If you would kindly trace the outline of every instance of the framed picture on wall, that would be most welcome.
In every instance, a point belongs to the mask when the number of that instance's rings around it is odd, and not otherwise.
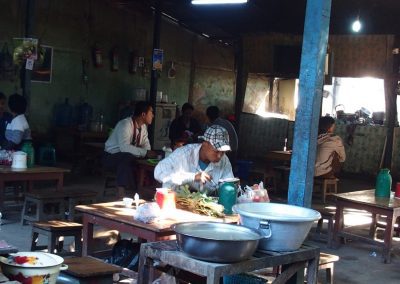
[[[31,81],[34,82],[51,83],[52,75],[53,52],[53,47],[48,46],[44,45],[41,45],[41,50],[39,51],[43,54],[39,55],[40,59],[35,61],[32,72]]]

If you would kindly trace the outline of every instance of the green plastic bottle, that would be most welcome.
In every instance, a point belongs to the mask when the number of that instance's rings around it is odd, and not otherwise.
[[[27,155],[27,167],[30,168],[34,166],[35,158],[34,148],[31,140],[28,140],[24,141],[22,146],[21,151],[25,152]]]
[[[235,203],[236,205],[238,190],[238,188],[236,184],[237,179],[232,179],[232,181],[226,181],[221,184],[218,190],[218,197],[219,195],[218,203],[224,206],[224,213],[227,214],[233,214],[232,207]]]
[[[385,168],[380,170],[377,176],[376,183],[375,196],[378,197],[384,197],[388,198],[390,197],[392,182],[392,178],[390,174],[390,170]]]

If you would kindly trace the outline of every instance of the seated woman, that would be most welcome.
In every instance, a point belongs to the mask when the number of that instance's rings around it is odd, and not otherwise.
[[[5,133],[5,139],[1,146],[3,149],[12,150],[19,150],[21,147],[23,141],[26,140],[31,139],[31,135],[29,125],[24,114],[26,112],[27,104],[26,99],[22,96],[18,94],[14,94],[9,97],[8,103],[9,109],[13,117],[12,121],[7,125]]]
[[[335,127],[335,120],[331,117],[327,116],[325,117],[320,117],[319,123],[316,159],[314,176],[320,178],[335,178],[340,171],[341,167],[341,163],[345,161],[346,157],[345,150],[342,140],[339,136],[333,134]]]

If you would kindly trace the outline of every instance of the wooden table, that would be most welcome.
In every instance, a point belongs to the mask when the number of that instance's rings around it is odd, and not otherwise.
[[[5,195],[4,197],[5,184],[6,182],[15,181],[24,181],[28,182],[28,189],[30,192],[33,188],[33,181],[54,180],[57,182],[56,190],[62,190],[63,184],[64,173],[69,172],[69,170],[67,169],[53,167],[49,167],[35,166],[31,168],[23,169],[14,169],[9,166],[0,166],[0,211],[4,210],[4,203]]]
[[[319,248],[306,245],[303,245],[299,250],[288,252],[256,251],[252,258],[246,261],[228,264],[220,263],[212,263],[191,258],[178,250],[176,241],[162,241],[164,242],[145,243],[141,245],[139,265],[138,284],[152,283],[151,274],[152,267],[158,262],[169,267],[176,268],[202,276],[207,277],[207,284],[216,284],[220,283],[220,278],[225,275],[230,275],[253,271],[269,267],[284,266],[283,271],[276,279],[273,283],[285,283],[295,275],[295,283],[304,283],[303,277],[304,267],[307,266],[307,283],[317,283],[317,274],[319,259]],[[169,269],[168,272],[172,272],[175,269]]]
[[[133,215],[135,211],[135,205],[128,208],[124,207],[123,202],[111,202],[88,205],[80,205],[74,208],[83,214],[83,256],[90,255],[93,251],[93,226],[98,225],[123,232],[132,234],[143,240],[152,241],[156,241],[169,239],[176,234],[171,228],[172,225],[176,223],[190,221],[215,221],[231,223],[236,223],[238,219],[237,216],[233,215],[225,218],[217,218],[199,215],[186,211],[177,209],[174,215],[149,224],[134,220]]]
[[[381,198],[375,197],[375,189],[367,190],[338,194],[335,195],[337,199],[336,202],[336,213],[334,231],[334,237],[335,245],[339,246],[340,237],[346,237],[363,241],[383,247],[383,258],[385,263],[391,263],[390,255],[392,247],[392,237],[396,220],[400,215],[400,200],[393,197],[393,192],[391,198]],[[345,207],[361,210],[365,210],[372,213],[374,217],[377,214],[386,216],[386,226],[384,236],[384,243],[375,240],[373,235],[368,237],[360,236],[344,230],[344,222],[343,211]],[[376,225],[372,223],[371,226]]]
[[[266,158],[271,161],[281,161],[290,162],[292,154],[292,151],[281,151],[275,150],[277,151],[271,151],[267,153]]]

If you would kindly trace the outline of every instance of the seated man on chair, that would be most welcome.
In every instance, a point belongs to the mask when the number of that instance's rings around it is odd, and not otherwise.
[[[319,124],[317,146],[316,160],[315,167],[315,172],[314,176],[320,178],[336,178],[336,174],[340,173],[341,165],[345,160],[346,158],[345,149],[342,140],[339,136],[333,134],[335,127],[335,121],[333,117],[326,116],[326,117],[320,117]]]
[[[134,176],[135,158],[147,157],[152,158],[156,157],[156,153],[152,151],[148,137],[147,126],[151,124],[154,116],[152,106],[147,102],[138,102],[135,107],[134,115],[119,121],[105,144],[105,151],[103,161],[105,169],[115,171],[117,176],[118,197],[123,197],[125,189],[135,189]]]

